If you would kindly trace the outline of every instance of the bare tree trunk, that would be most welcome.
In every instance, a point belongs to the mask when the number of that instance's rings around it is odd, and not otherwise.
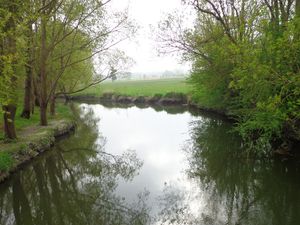
[[[70,99],[71,98],[67,95],[64,95],[64,100],[65,98],[64,105],[67,105],[69,103]]]
[[[4,105],[2,108],[4,112],[4,128],[5,138],[12,139],[16,139],[17,137],[15,129],[15,119],[16,109],[17,109],[16,105],[12,104],[7,104],[9,105]]]
[[[27,26],[28,30],[27,35],[27,46],[28,44],[27,51],[27,59],[28,57],[26,68],[25,90],[24,95],[23,110],[21,116],[21,117],[29,119],[30,118],[31,110],[31,103],[32,97],[31,99],[32,91],[32,78],[33,74],[32,63],[32,53],[33,55],[32,46],[33,42],[32,41],[33,32],[32,31],[32,23],[30,22],[28,22]]]
[[[56,100],[55,95],[52,95],[50,101],[50,115],[53,116],[55,115],[55,108],[56,104],[55,106],[56,101],[55,103]]]
[[[40,107],[38,106],[40,106],[39,97],[39,91],[37,87],[36,79],[33,78],[32,80],[33,82],[33,97],[34,95],[33,100],[34,106]]]
[[[47,97],[47,82],[46,63],[47,59],[46,32],[46,18],[45,10],[42,14],[41,25],[41,48],[40,69],[40,93],[39,91],[40,96],[39,100],[40,106],[40,125],[44,126],[48,126],[47,117],[47,104],[48,106]],[[47,1],[43,0],[43,5],[41,6],[45,7],[46,6],[46,2]]]
[[[300,0],[296,0],[296,14],[297,18],[300,18]]]
[[[21,116],[21,117],[29,119],[30,118],[31,110],[31,98],[32,88],[31,83],[32,85],[32,68],[29,66],[27,66],[26,71],[25,87],[24,99],[23,106],[23,110]]]
[[[46,126],[48,125],[47,116],[47,106],[43,104],[41,104],[40,107],[40,125],[42,126]]]
[[[296,12],[295,18],[296,20],[296,27],[295,36],[295,40],[299,40],[300,36],[300,0],[296,0],[295,10]],[[298,62],[298,66],[296,63],[295,70],[296,72],[300,72],[299,71],[300,64]]]
[[[35,97],[34,82],[34,77],[32,77],[31,82],[32,82],[31,85],[32,85],[31,92],[31,114],[34,114],[35,106],[36,97]]]

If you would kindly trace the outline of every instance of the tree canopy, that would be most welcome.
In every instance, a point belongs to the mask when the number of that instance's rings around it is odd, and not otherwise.
[[[60,95],[64,95],[82,90],[99,83],[106,79],[115,77],[119,70],[132,62],[126,55],[116,49],[117,44],[134,35],[136,28],[135,24],[129,20],[126,11],[120,12],[114,11],[109,7],[113,0],[100,1],[88,0],[42,0],[10,1],[2,0],[0,8],[0,90],[0,100],[4,115],[5,137],[11,139],[17,138],[14,126],[14,119],[19,100],[18,96],[24,96],[22,117],[29,118],[36,104],[40,109],[40,125],[47,125],[47,111],[49,104],[51,114],[55,114],[55,99]],[[106,60],[98,60],[104,56]],[[106,68],[101,71],[97,68]],[[25,89],[21,88],[24,84]]]
[[[159,26],[158,39],[162,44],[164,52],[170,52],[179,51],[184,58],[193,62],[192,71],[190,82],[194,87],[193,98],[198,104],[208,108],[221,110],[238,120],[237,129],[251,149],[260,154],[269,154],[272,147],[282,150],[289,148],[291,144],[300,140],[300,128],[299,124],[300,118],[300,40],[299,36],[300,28],[299,24],[300,12],[299,0],[265,0],[219,1],[201,0],[187,0],[183,2],[192,7],[197,17],[193,28],[188,29],[183,26],[182,19],[177,14],[169,15]]]

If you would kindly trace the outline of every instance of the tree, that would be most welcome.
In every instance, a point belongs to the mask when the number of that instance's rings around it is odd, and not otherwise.
[[[128,21],[126,13],[109,15],[111,20],[107,19],[108,14],[105,7],[111,0],[105,2],[101,2],[89,0],[79,2],[75,1],[55,3],[57,2],[43,0],[41,3],[41,21],[39,25],[38,35],[39,41],[40,54],[38,66],[39,97],[40,109],[40,120],[41,125],[47,125],[47,106],[51,99],[55,98],[55,92],[60,80],[65,76],[66,69],[72,67],[77,64],[93,58],[98,54],[103,54],[125,39],[131,36],[135,29]],[[61,56],[52,57],[56,48],[69,40],[68,48],[61,52]],[[91,54],[75,59],[74,53],[81,51],[84,49],[91,49]],[[55,71],[50,71],[50,67],[58,61],[60,61],[61,66]],[[81,40],[80,44],[76,43],[78,37],[88,35],[88,38]]]
[[[125,53],[119,50],[112,50],[100,56],[94,62],[94,67],[98,69],[93,68],[92,72],[89,79],[87,79],[85,74],[82,76],[74,76],[71,83],[69,77],[65,76],[66,80],[62,79],[59,84],[60,89],[56,92],[55,96],[64,96],[67,100],[70,95],[83,91],[91,87],[99,84],[104,81],[109,79],[114,80],[120,77],[128,76],[128,73],[124,72],[133,65],[134,61],[129,57],[125,55]]]
[[[29,119],[32,112],[33,112],[34,102],[34,94],[33,90],[34,86],[33,82],[34,76],[34,63],[35,53],[34,49],[36,45],[34,42],[34,33],[33,26],[36,26],[36,13],[33,12],[35,5],[34,1],[30,0],[26,2],[24,8],[25,13],[22,16],[22,20],[24,20],[25,25],[24,34],[26,42],[26,61],[25,65],[26,75],[24,83],[24,90],[23,109],[21,115],[21,117]]]
[[[266,0],[262,1],[255,0],[231,1],[219,0],[215,1],[205,0],[189,0],[185,2],[195,10],[197,17],[193,28],[184,28],[182,21],[174,16],[170,16],[159,25],[160,31],[160,39],[164,45],[164,49],[181,52],[184,60],[192,60],[193,66],[190,81],[194,87],[193,99],[204,107],[221,110],[234,116],[238,121],[237,129],[251,149],[260,154],[269,154],[274,143],[282,143],[275,147],[284,148],[291,145],[295,140],[300,140],[298,122],[300,118],[299,111],[299,78],[300,58],[299,51],[300,47],[298,18],[299,10],[299,1],[290,0],[286,1],[276,0],[270,1]]]
[[[17,38],[20,30],[23,26],[18,25],[19,21],[19,16],[22,4],[22,1],[2,1],[0,8],[0,15],[1,20],[0,27],[0,88],[0,96],[4,118],[4,127],[5,137],[9,139],[13,139],[17,138],[14,123],[17,106],[17,83],[22,73],[20,66],[22,64],[21,51],[21,46],[18,46],[18,42]]]

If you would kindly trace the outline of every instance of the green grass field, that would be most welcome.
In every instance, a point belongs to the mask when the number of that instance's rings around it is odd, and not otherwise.
[[[117,81],[111,82],[113,81],[104,82],[96,86],[92,87],[88,89],[83,92],[77,93],[77,95],[83,95],[100,96],[104,93],[109,92],[116,93],[123,95],[134,96],[152,96],[156,94],[160,94],[164,95],[169,92],[183,93],[186,94],[190,92],[190,86],[186,83],[185,79],[176,78],[172,79],[168,79],[146,80],[122,81]]]
[[[124,81],[113,81],[104,82],[96,86],[92,87],[88,89],[83,92],[78,93],[77,95],[83,95],[100,96],[104,93],[108,92],[117,93],[122,95],[135,96],[153,96],[156,94],[166,95],[165,94],[170,92],[181,93],[186,94],[190,92],[190,87],[184,79],[177,79],[168,79],[146,80]],[[22,108],[22,102],[18,106],[15,123],[17,133],[21,132],[23,128],[30,126],[35,126],[39,124],[39,108],[37,107],[35,108],[35,112],[29,120],[21,118],[20,116]],[[57,114],[54,118],[49,116],[49,121],[67,117],[71,115],[69,108],[66,106],[58,103],[56,108]],[[0,140],[4,139],[3,138],[3,121],[0,120]],[[0,111],[0,116],[3,116]]]

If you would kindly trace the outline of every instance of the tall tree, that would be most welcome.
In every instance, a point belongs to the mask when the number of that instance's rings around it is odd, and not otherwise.
[[[160,24],[160,40],[165,44],[164,49],[178,50],[183,53],[184,59],[192,60],[193,66],[190,80],[194,87],[193,99],[204,107],[217,109],[234,114],[239,122],[237,129],[251,149],[260,154],[269,154],[275,140],[281,140],[280,149],[296,140],[300,140],[298,123],[300,119],[298,98],[300,84],[299,75],[300,55],[299,22],[297,18],[300,14],[300,0],[244,0],[240,1],[232,0],[186,0],[185,2],[192,6],[197,15],[194,28],[186,29],[174,15],[169,16],[166,21]]]
[[[21,114],[21,117],[29,119],[32,111],[32,105],[33,97],[32,99],[33,87],[33,57],[34,53],[33,48],[34,48],[33,41],[33,33],[32,26],[33,24],[30,20],[27,24],[27,30],[26,34],[27,44],[26,56],[27,60],[25,67],[26,67],[26,76],[24,84],[24,91],[23,110]]]
[[[300,18],[300,0],[296,0],[295,8],[296,14],[297,17]]]
[[[41,19],[38,34],[39,39],[40,55],[38,71],[40,115],[40,121],[41,125],[47,125],[47,108],[50,101],[55,99],[55,92],[61,79],[66,75],[66,69],[70,68],[80,63],[93,59],[99,54],[103,54],[125,39],[130,37],[135,30],[133,25],[129,23],[126,13],[108,14],[105,6],[111,2],[111,0],[103,2],[88,0],[79,2],[75,0],[66,2],[62,1],[61,2],[42,0],[41,5]],[[78,52],[83,51],[90,48],[91,53],[75,59],[74,54],[78,56]],[[63,51],[57,51],[61,45],[65,45]],[[83,36],[89,37],[84,39],[77,43],[78,39]],[[59,67],[52,65],[60,65]],[[66,45],[66,40],[69,43]]]
[[[17,29],[19,17],[20,10],[22,3],[21,1],[13,1],[5,0],[1,2],[0,9],[1,20],[0,27],[0,39],[1,37],[0,47],[0,96],[4,118],[4,127],[5,137],[9,139],[14,139],[17,137],[14,123],[17,106],[17,83],[20,73],[17,68],[18,60],[20,60],[20,55],[17,49]]]

